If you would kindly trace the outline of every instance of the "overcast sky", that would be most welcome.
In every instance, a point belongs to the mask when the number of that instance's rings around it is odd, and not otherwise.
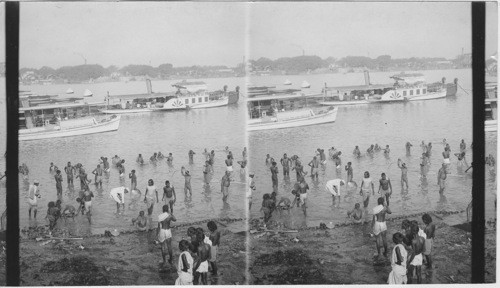
[[[155,66],[168,62],[176,66],[205,65],[221,65],[234,66],[242,61],[246,53],[249,59],[264,57],[272,59],[302,55],[304,49],[306,55],[317,55],[323,58],[330,56],[338,58],[350,55],[376,57],[387,53],[394,58],[411,57],[439,57],[452,58],[461,53],[463,47],[466,53],[471,53],[470,3],[438,3],[434,2],[394,3],[310,3],[301,2],[283,3],[233,3],[223,2],[195,3],[191,2],[109,3],[23,3],[21,5],[20,42],[20,66],[35,68],[46,66],[56,68],[67,65],[80,65],[87,59],[87,64],[116,65],[120,67],[130,64],[145,64]],[[488,9],[487,20],[489,24],[487,38],[487,55],[493,54],[497,49],[498,19],[496,9]]]

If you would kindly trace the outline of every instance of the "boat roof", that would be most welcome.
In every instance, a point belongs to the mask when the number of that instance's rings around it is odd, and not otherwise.
[[[392,84],[372,84],[370,85],[362,85],[346,86],[330,87],[326,87],[327,90],[338,90],[342,91],[349,90],[349,91],[360,90],[365,91],[378,89],[391,88],[395,86]]]
[[[183,81],[172,84],[172,86],[182,86],[199,85],[206,85],[206,83],[202,81],[193,81],[189,82],[185,80],[183,80]]]
[[[116,99],[116,98],[129,100],[132,99],[138,99],[157,98],[161,97],[174,96],[175,94],[175,92],[167,93],[162,92],[160,93],[150,93],[134,94],[114,95],[109,95],[109,98],[112,99]]]
[[[29,111],[38,110],[45,110],[61,108],[73,108],[77,107],[94,106],[105,105],[105,102],[92,102],[90,103],[63,103],[51,105],[47,105],[30,107],[21,107],[19,108],[19,112]]]
[[[268,100],[287,100],[292,99],[303,98],[323,96],[323,94],[321,93],[307,94],[302,93],[300,94],[284,94],[286,95],[280,94],[274,95],[258,96],[246,99],[247,102],[265,101]]]
[[[401,79],[415,77],[421,77],[425,76],[421,73],[408,73],[402,72],[389,77],[392,78],[399,78]]]

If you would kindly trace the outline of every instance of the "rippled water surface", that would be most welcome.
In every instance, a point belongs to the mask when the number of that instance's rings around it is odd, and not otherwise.
[[[464,139],[469,148],[472,140],[472,119],[471,70],[423,71],[428,82],[440,81],[443,76],[450,82],[455,78],[459,78],[458,94],[454,97],[419,102],[384,104],[378,104],[340,107],[336,122],[328,124],[277,130],[258,131],[249,133],[250,170],[255,172],[257,189],[253,196],[253,205],[250,212],[252,217],[259,216],[263,193],[272,193],[271,173],[265,163],[266,154],[270,154],[277,161],[280,172],[279,181],[279,196],[285,196],[293,200],[291,190],[296,180],[295,171],[290,172],[290,181],[284,181],[282,174],[282,166],[278,163],[284,153],[300,156],[304,165],[304,171],[311,172],[307,165],[312,159],[317,148],[323,148],[328,157],[327,150],[333,146],[342,152],[342,169],[337,171],[334,167],[333,161],[329,160],[324,171],[320,172],[319,181],[313,181],[306,175],[306,181],[310,188],[308,195],[308,211],[307,222],[323,221],[342,222],[346,220],[346,212],[362,201],[359,191],[341,189],[342,200],[338,208],[332,208],[332,197],[324,188],[326,181],[337,178],[346,179],[345,163],[351,161],[354,171],[354,181],[360,185],[364,171],[369,171],[375,184],[375,194],[379,189],[378,181],[382,172],[386,173],[392,182],[393,192],[390,205],[395,215],[406,215],[418,212],[436,210],[464,210],[471,199],[472,172],[464,173],[465,168],[457,167],[457,157],[452,156],[451,173],[448,177],[444,198],[439,196],[437,182],[437,172],[442,163],[443,137],[451,144],[452,153],[458,152],[460,140]],[[297,86],[306,79],[311,85],[311,90],[319,89],[326,83],[330,86],[353,85],[364,84],[363,73],[344,74],[253,77],[252,83],[258,85],[269,85],[283,87],[281,83],[288,79]],[[495,216],[496,183],[495,177],[487,172],[486,179],[486,218]],[[420,178],[420,158],[422,151],[419,146],[422,140],[433,143],[430,169],[426,179]],[[399,157],[408,165],[409,191],[402,191],[400,183],[401,171],[396,164]],[[387,158],[382,151],[368,157],[365,152],[370,145],[377,143],[382,146],[390,145],[391,151]],[[496,157],[497,134],[487,132],[486,143],[486,153],[491,153]],[[396,73],[371,73],[371,83],[391,83],[389,76]],[[361,158],[355,158],[351,152],[357,144],[363,153]],[[408,141],[413,144],[411,156],[406,156],[404,144]],[[369,210],[376,205],[376,197],[371,196]],[[468,148],[467,159],[470,164],[472,158],[472,149]]]
[[[90,183],[90,188],[94,192],[92,225],[88,226],[87,218],[81,217],[76,218],[76,227],[84,232],[101,233],[105,229],[124,229],[132,227],[130,219],[137,216],[140,210],[145,210],[145,204],[141,202],[137,208],[126,209],[124,215],[117,215],[115,202],[109,197],[109,190],[122,184],[131,186],[127,174],[135,168],[138,181],[138,188],[144,193],[149,178],[154,179],[161,200],[164,183],[167,179],[174,185],[178,199],[173,209],[179,223],[191,222],[220,217],[243,218],[245,214],[244,195],[244,179],[240,179],[240,174],[235,172],[235,182],[231,184],[228,205],[223,205],[220,189],[220,180],[225,170],[226,153],[222,150],[228,145],[236,160],[241,160],[243,147],[245,146],[244,123],[244,110],[240,101],[239,105],[207,109],[122,115],[119,131],[92,135],[20,142],[20,162],[27,164],[30,169],[29,183],[20,179],[21,216],[20,227],[36,223],[28,221],[26,196],[29,185],[35,179],[40,180],[42,197],[39,202],[38,224],[44,224],[48,201],[56,201],[55,179],[49,172],[50,162],[54,162],[63,172],[63,205],[68,203],[76,206],[76,199],[80,187],[79,180],[75,179],[75,190],[67,189],[66,176],[62,169],[69,160],[74,164],[82,162],[91,180],[95,177],[90,173],[96,166],[101,155],[109,158],[109,162],[115,154],[125,159],[126,179],[120,179],[117,169],[112,168],[108,176],[104,177],[102,189],[97,189]],[[87,88],[94,92],[94,98],[100,101],[107,91],[114,94],[146,93],[145,82],[113,83],[31,86],[21,87],[21,90],[29,90],[39,94],[64,93],[70,86],[75,92],[75,96],[79,95]],[[209,187],[204,187],[202,170],[205,158],[202,154],[204,148],[215,151],[214,176]],[[171,152],[174,158],[173,165],[169,167],[165,159],[157,164],[139,165],[134,161],[140,152],[146,161],[153,153],[160,151],[166,155]],[[244,78],[231,78],[229,79],[205,79],[211,90],[222,89],[223,85],[228,85],[228,90],[234,90],[235,85],[243,86]],[[185,196],[183,191],[184,179],[180,172],[181,166],[185,166],[191,173],[193,194],[191,198]],[[154,92],[171,91],[172,81],[153,81]],[[191,148],[195,153],[193,165],[188,164],[188,152]],[[162,202],[154,206],[153,219],[160,214]],[[239,172],[239,168],[235,162],[235,171]],[[131,200],[126,198],[126,204]]]

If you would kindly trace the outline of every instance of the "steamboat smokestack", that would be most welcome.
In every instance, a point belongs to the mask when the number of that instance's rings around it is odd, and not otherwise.
[[[370,84],[370,80],[369,71],[367,70],[364,71],[365,85],[369,86]]]
[[[152,90],[152,86],[151,81],[150,79],[146,79],[147,92],[148,94],[152,94],[153,93]]]

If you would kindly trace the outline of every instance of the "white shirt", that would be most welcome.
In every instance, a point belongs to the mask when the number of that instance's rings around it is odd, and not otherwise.
[[[325,186],[328,191],[332,194],[336,196],[340,196],[340,185],[341,181],[344,181],[341,179],[328,180]],[[334,188],[334,186],[336,188],[336,192]]]
[[[123,204],[125,203],[125,190],[126,188],[122,186],[123,187],[118,187],[111,189],[110,194],[110,196],[118,202],[117,200],[120,200],[120,203]]]

